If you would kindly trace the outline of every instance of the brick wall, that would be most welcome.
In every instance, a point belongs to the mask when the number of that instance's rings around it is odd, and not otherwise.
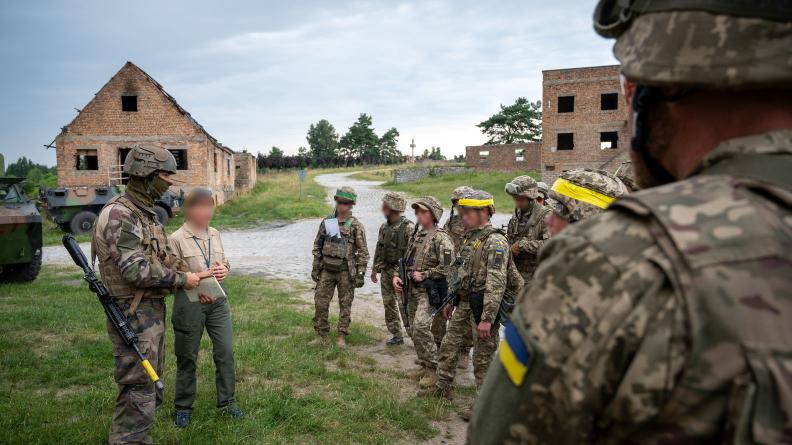
[[[482,170],[487,170],[510,171],[514,170],[529,171],[539,171],[541,164],[541,143],[520,143],[518,144],[507,144],[493,145],[471,146],[466,147],[466,164],[471,167]],[[522,160],[518,160],[517,153],[522,150]],[[489,153],[485,157],[483,153]]]
[[[110,170],[120,165],[120,154],[123,149],[139,144],[151,144],[174,150],[186,150],[187,169],[177,172],[177,179],[183,183],[179,188],[208,187],[214,191],[217,202],[222,203],[234,194],[235,163],[232,150],[219,144],[194,121],[159,85],[137,66],[128,62],[103,87],[56,139],[57,168],[60,187],[108,185]],[[93,154],[97,156],[97,170],[77,170],[77,154]],[[137,111],[122,111],[122,96],[136,96]]]
[[[236,171],[235,178],[235,188],[237,192],[245,192],[251,189],[255,185],[257,178],[256,158],[253,154],[242,152],[234,154],[234,159]]]
[[[541,155],[542,173],[544,182],[551,183],[563,171],[575,168],[601,168],[617,159],[624,159],[629,148],[628,109],[620,87],[618,66],[609,66],[578,68],[543,71],[543,111]],[[600,132],[615,132],[618,136],[617,149],[601,149]],[[558,133],[573,133],[574,147],[570,150],[557,150]],[[601,97],[602,93],[615,93],[617,109],[613,110],[601,110]],[[559,112],[559,96],[574,96],[574,111],[565,113]]]

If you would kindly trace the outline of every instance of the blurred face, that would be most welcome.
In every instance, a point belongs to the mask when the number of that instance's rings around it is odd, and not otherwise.
[[[518,209],[522,210],[526,210],[530,206],[532,199],[522,196],[512,196],[513,199],[515,203],[515,207]]]
[[[386,205],[383,205],[381,211],[386,220],[391,221],[398,218],[400,216],[400,212],[394,210],[390,208]]]
[[[349,213],[351,210],[353,205],[351,201],[343,200],[336,200],[336,209],[337,209],[339,213],[344,214]]]
[[[566,219],[554,211],[548,214],[545,221],[548,226],[550,231],[553,236],[557,235],[566,228],[571,223]]]
[[[463,224],[466,229],[474,229],[481,226],[485,224],[489,221],[489,213],[487,209],[460,208],[459,210],[460,216],[461,214]]]
[[[205,228],[209,227],[214,211],[214,202],[210,199],[203,199],[194,203],[189,207],[185,209],[185,220],[192,226],[198,228]]]
[[[432,215],[427,209],[420,208],[415,209],[416,220],[420,226],[426,229],[430,228],[434,225],[434,221]]]

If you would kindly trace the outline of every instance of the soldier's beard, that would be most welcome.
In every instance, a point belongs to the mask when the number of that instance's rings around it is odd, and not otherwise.
[[[672,182],[676,180],[662,165],[659,160],[659,155],[667,151],[674,131],[673,125],[665,113],[665,104],[659,103],[653,106],[649,118],[649,139],[646,143],[646,148],[640,151],[630,150],[630,156],[634,170],[634,174],[636,182],[640,188],[649,188]]]

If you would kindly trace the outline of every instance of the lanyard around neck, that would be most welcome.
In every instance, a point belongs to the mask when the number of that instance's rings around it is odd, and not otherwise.
[[[211,238],[208,239],[208,257],[207,254],[203,249],[198,241],[198,238],[195,236],[193,236],[193,239],[200,251],[205,261],[207,268],[211,268]]]

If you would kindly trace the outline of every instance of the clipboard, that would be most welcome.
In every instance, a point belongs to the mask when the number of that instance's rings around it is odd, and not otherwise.
[[[325,225],[325,229],[327,236],[332,237],[340,237],[341,235],[338,219],[336,218],[329,218],[324,221]]]
[[[190,302],[199,302],[199,294],[205,294],[217,299],[228,296],[227,295],[216,278],[212,276],[210,277],[201,279],[197,287],[189,290],[185,289],[184,290]]]

